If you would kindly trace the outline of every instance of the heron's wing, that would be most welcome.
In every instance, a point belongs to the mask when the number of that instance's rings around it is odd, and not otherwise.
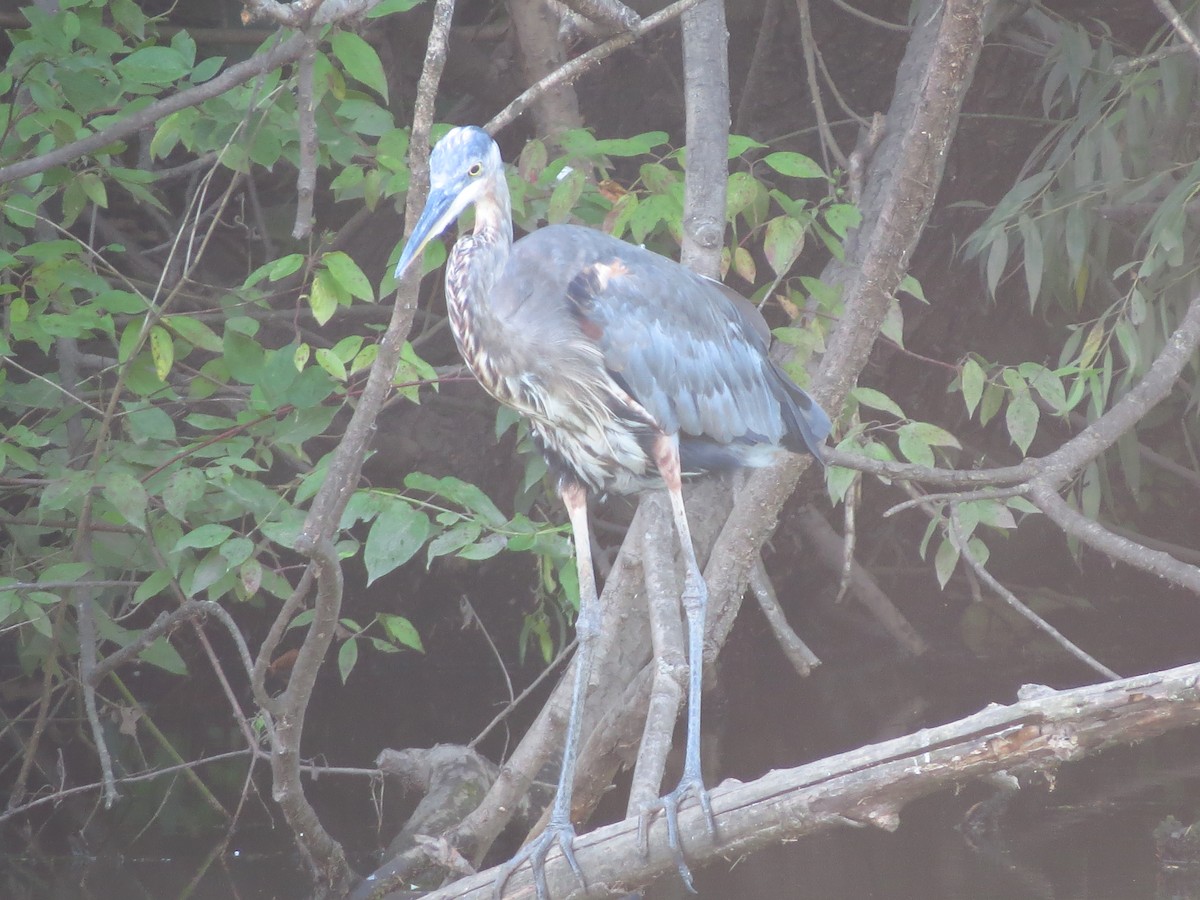
[[[708,438],[720,444],[782,442],[789,431],[788,392],[765,354],[766,346],[758,327],[761,317],[748,303],[742,309],[726,295],[725,289],[662,257],[617,241],[612,254],[580,269],[568,286],[567,297],[582,333],[600,347],[607,368],[666,431]]]

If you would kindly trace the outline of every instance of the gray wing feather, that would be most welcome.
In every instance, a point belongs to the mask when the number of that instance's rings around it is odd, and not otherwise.
[[[789,438],[799,428],[804,444],[817,452],[829,430],[828,420],[808,395],[789,381],[766,355],[767,326],[752,304],[721,284],[693,273],[666,258],[593,230],[574,226],[550,226],[516,242],[501,284],[503,296],[492,297],[496,308],[529,337],[529,350],[546,356],[559,341],[591,340],[600,350],[605,366],[667,433],[679,431],[725,444],[737,441],[794,444]],[[541,303],[530,299],[565,297],[567,302]]]
[[[771,395],[765,346],[754,324],[714,283],[654,254],[616,241],[609,259],[599,260],[573,282],[573,294],[583,294],[580,309],[601,349],[607,367],[624,381],[633,395],[668,432],[681,431],[727,444],[750,435],[770,443],[779,442],[785,430],[779,402]]]

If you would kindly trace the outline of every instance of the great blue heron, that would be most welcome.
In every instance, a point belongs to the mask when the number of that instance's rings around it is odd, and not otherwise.
[[[716,826],[700,768],[700,702],[707,591],[695,557],[681,491],[681,475],[770,463],[784,449],[811,453],[818,461],[831,424],[828,415],[767,356],[768,326],[753,305],[731,290],[668,259],[595,230],[571,225],[548,226],[513,243],[509,192],[498,147],[485,131],[463,126],[449,131],[432,151],[430,196],[396,267],[398,279],[426,246],[468,207],[475,205],[474,232],[458,238],[446,266],[446,300],[457,347],[482,386],[496,399],[524,414],[555,478],[573,528],[580,593],[577,657],[562,767],[548,828],[508,863],[496,891],[525,860],[531,861],[539,900],[547,896],[543,862],[556,842],[581,882],[583,877],[572,848],[571,796],[590,661],[600,622],[587,519],[588,494],[666,486],[686,570],[681,602],[688,621],[689,695],[684,771],[679,785],[660,800],[681,876],[691,890],[691,877],[678,840],[678,808],[688,793],[696,794],[711,832]]]

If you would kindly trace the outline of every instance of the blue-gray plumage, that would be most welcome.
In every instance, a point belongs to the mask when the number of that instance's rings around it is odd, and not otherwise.
[[[818,461],[830,428],[829,416],[766,355],[769,332],[759,312],[737,293],[666,258],[594,230],[570,225],[549,226],[513,243],[509,195],[498,147],[481,128],[453,128],[433,149],[430,196],[396,267],[399,278],[426,245],[471,205],[475,205],[475,230],[458,238],[446,265],[446,296],[452,332],[466,362],[487,392],[525,415],[555,477],[573,526],[581,597],[576,629],[579,643],[562,770],[548,829],[510,861],[497,883],[497,897],[516,866],[531,861],[539,900],[547,896],[543,861],[556,842],[579,879],[583,876],[572,851],[571,792],[591,651],[600,620],[588,534],[586,504],[588,493],[633,492],[666,485],[687,573],[681,601],[688,619],[690,665],[687,745],[682,782],[660,801],[681,875],[690,889],[692,881],[680,848],[677,807],[688,793],[696,794],[712,832],[716,824],[700,772],[699,739],[702,643],[707,592],[695,558],[680,489],[680,475],[767,464],[785,450],[811,453]]]

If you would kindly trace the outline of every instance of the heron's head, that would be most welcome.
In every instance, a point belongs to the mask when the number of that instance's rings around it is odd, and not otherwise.
[[[397,265],[395,276],[398,280],[429,241],[441,234],[468,206],[475,203],[496,177],[504,177],[499,148],[489,135],[477,126],[452,128],[435,146],[430,157],[430,192],[426,204]]]

